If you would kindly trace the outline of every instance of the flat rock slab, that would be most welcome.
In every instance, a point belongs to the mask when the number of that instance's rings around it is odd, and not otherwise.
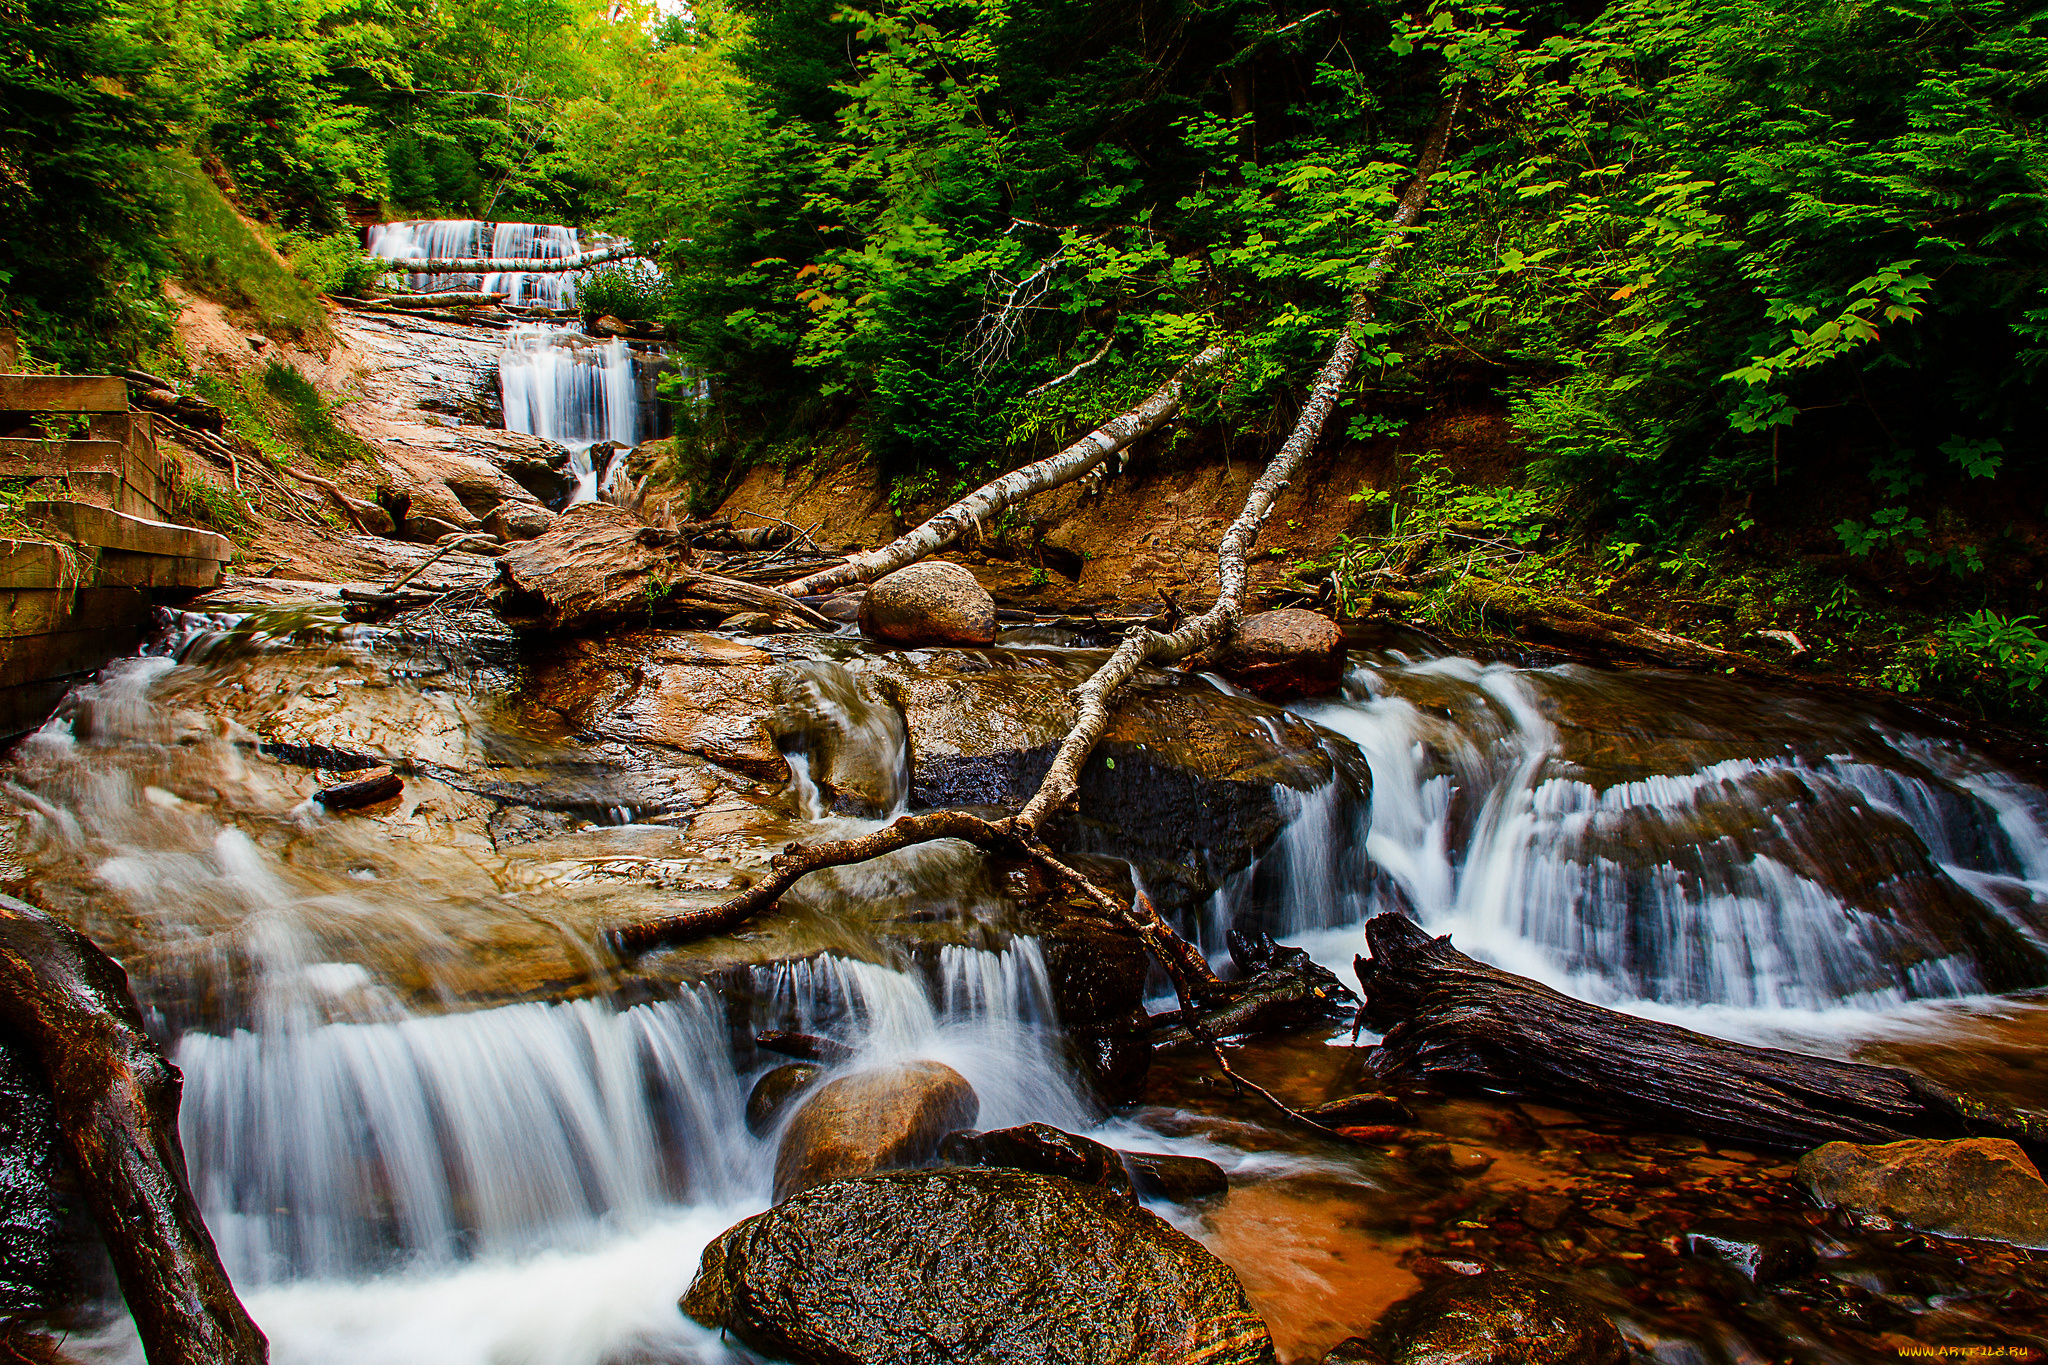
[[[1944,1236],[1995,1240],[2048,1249],[2048,1186],[2018,1143],[2006,1139],[1972,1138],[1957,1140],[1918,1139],[1877,1145],[1830,1142],[1805,1155],[1798,1164],[1797,1176],[1819,1202]]]
[[[815,1189],[731,1228],[710,1245],[682,1307],[696,1322],[729,1331],[756,1352],[808,1365],[1272,1365],[1273,1342],[1232,1271],[1200,1245],[1126,1198],[1061,1178],[1013,1170],[960,1168],[889,1173]]]

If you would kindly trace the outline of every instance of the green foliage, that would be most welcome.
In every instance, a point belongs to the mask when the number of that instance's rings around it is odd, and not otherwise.
[[[182,154],[166,159],[166,178],[174,206],[168,240],[181,279],[194,290],[230,308],[267,334],[292,338],[319,339],[328,336],[325,309],[307,286],[234,210],[194,159]]]
[[[1426,618],[1447,592],[1473,573],[1512,580],[1536,566],[1531,552],[1556,516],[1551,499],[1542,489],[1530,486],[1474,487],[1458,479],[1433,452],[1414,457],[1403,486],[1393,490],[1363,488],[1349,500],[1383,527],[1343,535],[1329,553],[1303,565],[1297,573],[1307,581],[1329,581],[1339,613],[1351,615],[1367,607],[1382,587],[1404,588],[1412,579],[1431,584],[1433,602],[1420,608]]]
[[[609,315],[624,321],[652,321],[662,316],[668,297],[661,277],[625,262],[598,267],[588,272],[577,285],[577,306],[587,319]]]
[[[2040,402],[2048,274],[2048,153],[2039,130],[2048,107],[2048,37],[2039,11],[1999,0],[1847,6],[1815,0],[1617,0],[1581,29],[1546,31],[1521,13],[1480,110],[1494,141],[1472,160],[1458,223],[1431,236],[1414,271],[1435,354],[1503,366],[1524,376],[1513,417],[1584,514],[1613,518],[1633,539],[1677,540],[1719,502],[1825,467],[1845,448],[1868,450],[1873,484],[1891,507],[1843,523],[1846,545],[1913,563],[1914,540],[1961,478],[1996,478],[2016,461],[1995,453],[2034,430],[2021,414]],[[1967,554],[1943,562],[1968,571]]]
[[[1946,624],[1918,647],[1901,652],[1886,670],[1881,681],[1900,692],[1929,694],[1960,702],[1992,718],[2038,725],[2048,722],[2048,634],[2043,633],[2040,619],[2031,615],[2009,616],[1989,610],[1981,610]]]
[[[163,218],[156,151],[171,139],[176,103],[145,86],[153,55],[110,0],[11,0],[0,7],[0,312],[42,358],[79,367],[130,354],[167,331],[167,317],[156,288],[164,261],[157,237]]]
[[[272,359],[259,374],[262,390],[277,406],[282,421],[278,425],[291,443],[318,463],[335,464],[357,459],[374,461],[362,440],[340,426],[334,418],[332,406],[309,380],[294,367]]]
[[[173,510],[180,522],[210,528],[239,542],[246,543],[251,529],[254,514],[247,501],[230,490],[202,478],[192,477],[181,473],[175,480],[172,492]]]
[[[321,236],[287,231],[278,238],[278,248],[287,259],[294,274],[318,293],[333,295],[358,295],[375,283],[381,273],[378,266],[365,258],[361,242],[356,232],[344,230]]]

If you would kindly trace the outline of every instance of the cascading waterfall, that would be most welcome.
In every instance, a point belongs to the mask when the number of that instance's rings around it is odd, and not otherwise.
[[[639,402],[634,356],[624,339],[594,340],[573,329],[523,324],[511,330],[500,358],[499,381],[507,429],[540,436],[568,448],[579,483],[570,500],[578,503],[596,498],[610,471],[596,468],[591,453],[593,445],[606,441],[628,450],[639,441]]]
[[[561,260],[576,255],[583,247],[578,229],[559,225],[520,223],[487,223],[477,220],[413,220],[372,225],[367,231],[366,246],[369,254],[394,261],[460,258],[477,258]],[[520,272],[516,273],[410,275],[409,284],[418,291],[470,290],[508,295],[507,303],[561,309],[574,306],[577,272]]]
[[[506,428],[542,437],[568,448],[577,481],[571,503],[601,498],[620,467],[616,458],[642,438],[639,381],[634,353],[624,339],[594,339],[572,326],[521,323],[509,331],[499,361],[499,386]],[[366,231],[368,253],[396,262],[454,258],[567,259],[590,245],[573,226],[523,223],[488,223],[478,220],[419,220],[375,224]],[[574,306],[581,271],[410,276],[410,285],[420,291],[457,290],[507,294],[509,305],[540,305],[557,310]],[[619,449],[601,466],[592,460],[592,446],[608,442]],[[609,268],[653,270],[645,261],[627,261]]]
[[[993,933],[971,946],[916,935],[946,917],[993,927],[1005,904],[978,851],[947,841],[807,878],[784,909],[835,926],[878,904],[894,918],[872,938],[834,937],[760,966],[742,955],[700,983],[639,987],[630,1006],[598,994],[546,1003],[512,992],[464,996],[457,973],[401,982],[406,960],[465,963],[507,919],[574,936],[544,896],[483,892],[435,879],[429,853],[366,822],[328,819],[278,797],[274,765],[159,696],[219,691],[219,656],[260,645],[190,617],[159,644],[169,654],[118,665],[16,753],[10,779],[27,809],[25,857],[60,845],[89,870],[90,892],[68,911],[96,934],[148,930],[133,971],[186,1078],[181,1133],[193,1185],[215,1239],[281,1365],[607,1365],[729,1362],[725,1346],[674,1311],[707,1240],[768,1202],[778,1133],[750,1134],[742,1113],[751,1081],[783,1059],[748,1047],[748,1028],[823,1034],[853,1049],[846,1070],[923,1057],[951,1064],[976,1087],[984,1129],[1036,1120],[1142,1147],[1180,1142],[1126,1119],[1104,1130],[1068,1074],[1039,943]],[[2048,933],[2048,797],[1981,757],[1844,710],[1778,697],[1768,713],[1733,682],[1380,656],[1352,673],[1346,698],[1300,704],[1299,713],[1358,746],[1374,776],[1369,804],[1341,785],[1279,793],[1286,824],[1255,864],[1217,893],[1202,923],[1206,945],[1247,912],[1346,976],[1368,915],[1400,909],[1471,951],[1580,995],[1739,1033],[1749,1026],[1700,1010],[1880,1012],[2029,983]],[[857,654],[794,662],[764,722],[791,765],[798,838],[870,830],[909,804],[911,747],[901,712],[865,681]],[[141,1362],[126,1322],[66,1347],[84,1361]],[[601,863],[622,845],[549,853]]]
[[[1532,671],[1460,659],[1392,660],[1352,675],[1353,700],[1300,705],[1301,714],[1359,744],[1374,775],[1369,813],[1335,789],[1284,796],[1296,814],[1259,864],[1220,892],[1207,917],[1209,937],[1251,905],[1277,937],[1298,939],[1347,977],[1363,918],[1396,909],[1490,960],[1588,999],[1771,1012],[1883,1008],[2035,984],[2048,954],[2048,838],[2043,835],[2042,794],[1976,756],[1864,722],[1740,740],[1708,723],[1640,740],[1639,756],[1606,751],[1596,730],[1562,730],[1553,717],[1605,708],[1650,716],[1661,703],[1644,682],[1573,667]]]

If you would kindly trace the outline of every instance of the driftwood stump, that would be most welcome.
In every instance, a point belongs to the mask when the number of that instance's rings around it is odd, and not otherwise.
[[[1485,1090],[1627,1119],[1651,1128],[1706,1136],[1762,1150],[1806,1151],[1826,1142],[1884,1143],[1914,1137],[2001,1136],[2019,1141],[2039,1164],[2048,1153],[2048,1124],[1957,1093],[1903,1069],[1844,1062],[1736,1043],[1586,1004],[1532,981],[1476,961],[1398,915],[1384,913],[1365,925],[1372,956],[1354,961],[1366,999],[1362,1017],[1385,1036],[1372,1067],[1382,1079],[1420,1081],[1444,1088]]]
[[[99,1227],[151,1365],[258,1365],[267,1359],[267,1342],[234,1293],[187,1183],[177,1125],[182,1076],[147,1036],[124,971],[83,935],[20,900],[0,895],[0,1025],[48,1088],[63,1149]]]

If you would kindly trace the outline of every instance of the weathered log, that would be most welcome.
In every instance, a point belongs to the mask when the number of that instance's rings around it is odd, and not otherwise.
[[[501,612],[516,623],[550,629],[579,628],[630,620],[646,623],[694,614],[722,617],[741,612],[766,612],[780,625],[831,628],[831,623],[814,611],[771,589],[691,568],[677,533],[646,526],[631,511],[594,501],[570,507],[543,535],[511,545],[499,558],[498,600]]]
[[[457,258],[391,259],[366,256],[366,262],[388,272],[422,274],[556,273],[588,268],[599,264],[638,256],[643,254],[629,242],[559,258]]]
[[[1382,1081],[1419,1081],[1436,1087],[1482,1089],[1769,1151],[1806,1151],[1830,1140],[1881,1144],[1916,1137],[2001,1136],[2021,1142],[2038,1161],[2048,1154],[2048,1124],[1955,1092],[1911,1072],[1741,1044],[1603,1009],[1468,957],[1400,915],[1382,914],[1365,925],[1372,956],[1354,962],[1366,998],[1362,1018],[1386,1035],[1371,1064]]]
[[[369,311],[434,309],[448,307],[480,307],[501,304],[511,296],[505,292],[479,292],[446,291],[408,295],[393,295],[352,304],[356,308]]]
[[[64,1149],[99,1227],[151,1365],[230,1365],[267,1359],[267,1342],[237,1299],[188,1186],[177,1127],[181,1077],[148,1036],[121,967],[80,934],[24,902],[0,895],[0,1027],[19,1040],[51,1095]]]
[[[792,597],[818,593],[877,578],[933,554],[958,540],[968,529],[977,529],[1020,500],[1085,476],[1180,410],[1191,378],[1221,361],[1228,350],[1220,345],[1205,348],[1143,402],[1113,418],[1054,455],[1005,474],[979,488],[888,545],[854,555],[841,564],[785,583],[782,590]]]

